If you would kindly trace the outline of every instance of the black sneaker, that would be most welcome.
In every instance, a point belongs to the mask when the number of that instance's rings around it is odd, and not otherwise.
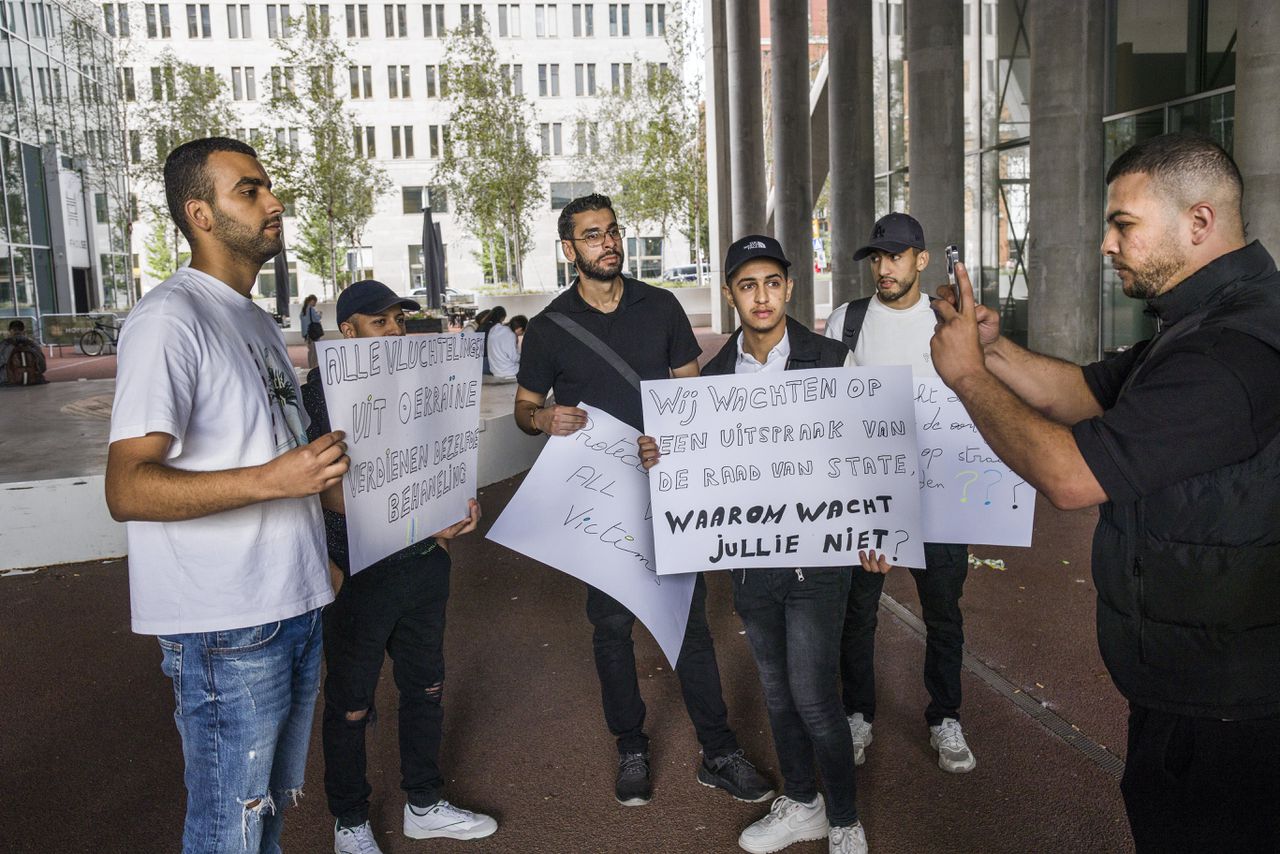
[[[650,771],[647,753],[626,753],[619,756],[619,765],[615,787],[615,796],[618,803],[624,806],[642,806],[650,802],[651,794]]]
[[[773,789],[746,758],[741,749],[733,753],[710,760],[704,758],[697,776],[698,782],[705,786],[723,789],[737,800],[752,803],[766,801],[773,797],[774,793]]]

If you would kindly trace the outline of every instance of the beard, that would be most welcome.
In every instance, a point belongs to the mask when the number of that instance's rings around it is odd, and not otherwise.
[[[915,285],[918,279],[918,275],[913,277],[908,281],[904,282],[900,280],[896,280],[897,287],[888,291],[881,290],[877,282],[877,296],[882,302],[887,304],[896,302],[904,297]]]
[[[622,269],[625,255],[623,250],[620,246],[616,252],[616,259],[603,262],[599,259],[595,261],[590,261],[581,255],[576,258],[575,265],[581,275],[597,281],[608,281],[618,276]]]
[[[1131,279],[1127,284],[1122,281],[1122,287],[1126,296],[1137,299],[1150,300],[1167,290],[1167,285],[1172,277],[1185,267],[1186,257],[1173,239],[1166,239],[1154,248],[1145,261],[1139,265],[1116,264],[1113,259],[1113,267],[1130,271]]]
[[[214,223],[213,236],[236,255],[248,258],[259,264],[263,264],[283,250],[283,233],[277,236],[270,236],[265,233],[266,226],[281,224],[281,219],[277,217],[266,220],[256,229],[225,214],[215,205],[211,205]]]

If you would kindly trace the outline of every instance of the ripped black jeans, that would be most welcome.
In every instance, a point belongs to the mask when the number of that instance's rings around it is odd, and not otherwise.
[[[325,681],[322,738],[325,767],[325,788],[330,811],[345,826],[356,826],[367,820],[371,790],[366,773],[365,727],[375,718],[374,697],[385,653],[390,655],[399,695],[399,739],[401,762],[401,786],[413,806],[428,807],[439,801],[444,781],[438,765],[443,720],[442,697],[444,678],[443,647],[451,561],[446,551],[438,547],[427,555],[396,562],[382,562],[348,578],[324,615],[324,648],[327,670]],[[348,720],[348,713],[367,712],[358,720]]]

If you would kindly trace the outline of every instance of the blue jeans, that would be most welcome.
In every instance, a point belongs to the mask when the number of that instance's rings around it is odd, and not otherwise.
[[[173,680],[176,706],[174,718],[183,744],[187,798],[182,854],[222,854],[227,851],[279,854],[283,807],[301,792],[313,714],[318,691],[322,644],[321,612],[320,608],[283,621],[232,630],[158,637],[163,653],[162,671]]]
[[[734,605],[743,622],[761,680],[779,765],[784,779],[784,793],[792,799],[809,804],[817,795],[817,770],[823,774],[828,822],[835,827],[850,826],[857,822],[853,747],[836,688],[841,632],[852,571],[846,566],[801,569],[780,568],[733,570]]]

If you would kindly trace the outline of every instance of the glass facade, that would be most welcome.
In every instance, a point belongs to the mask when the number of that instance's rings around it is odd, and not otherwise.
[[[0,215],[0,316],[36,316],[127,310],[135,296],[130,284],[128,256],[128,198],[111,42],[99,28],[100,16],[82,20],[60,2],[0,2],[0,179],[5,203]]]

